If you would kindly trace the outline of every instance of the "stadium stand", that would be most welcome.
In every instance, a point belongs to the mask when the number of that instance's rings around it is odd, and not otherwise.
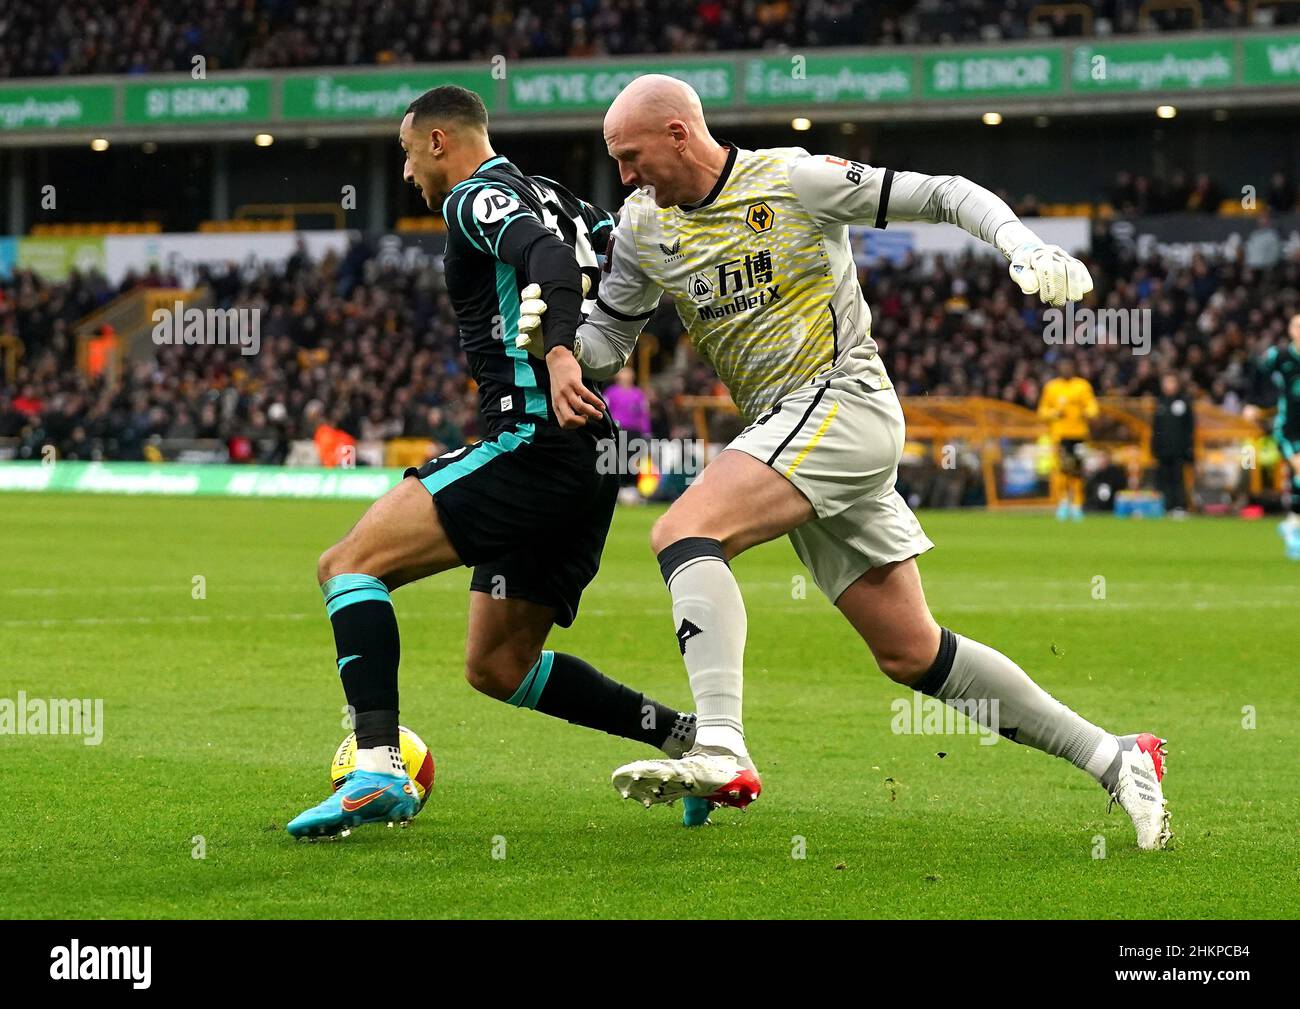
[[[1293,24],[1300,20],[1300,3],[1232,4],[1193,1],[1171,4],[1116,0],[1088,3],[1037,3],[1024,0],[908,0],[868,4],[845,0],[590,0],[539,2],[515,10],[501,0],[413,0],[407,3],[337,0],[236,2],[232,0],[140,0],[127,4],[62,0],[9,0],[0,12],[0,78],[88,74],[190,71],[192,53],[203,52],[211,69],[376,65],[480,59],[500,54],[510,58],[553,58],[842,45],[906,45],[1008,40]]]
[[[204,274],[200,280],[219,307],[250,306],[262,308],[262,352],[246,358],[226,347],[159,348],[155,361],[90,369],[72,334],[75,323],[119,293],[93,274],[54,284],[22,270],[0,285],[0,336],[10,337],[0,389],[0,436],[18,458],[36,458],[48,443],[64,458],[136,459],[157,457],[161,442],[207,440],[229,449],[237,438],[249,441],[253,461],[284,462],[292,442],[311,438],[323,423],[362,441],[422,438],[450,448],[476,437],[475,400],[440,272],[380,263],[368,246],[358,242],[346,255],[313,262],[298,254],[280,271],[263,270],[250,276]],[[1060,355],[1070,353],[1101,396],[1154,397],[1162,373],[1173,369],[1204,399],[1237,415],[1250,405],[1271,407],[1275,394],[1252,365],[1265,348],[1284,339],[1286,320],[1300,308],[1300,257],[1293,255],[1262,269],[1247,265],[1245,252],[1218,262],[1197,254],[1186,267],[1154,258],[1139,260],[1101,241],[1090,260],[1100,306],[1149,308],[1152,343],[1149,355],[1134,354],[1129,346],[1044,346],[1042,307],[1016,290],[997,259],[939,259],[927,270],[915,262],[864,264],[860,274],[874,314],[873,330],[901,395],[984,397],[1032,410]],[[671,307],[664,304],[647,328],[645,367],[654,432],[657,437],[692,437],[697,426],[691,399],[719,392],[711,369],[692,354]],[[177,279],[156,273],[127,279],[120,287],[177,287]]]

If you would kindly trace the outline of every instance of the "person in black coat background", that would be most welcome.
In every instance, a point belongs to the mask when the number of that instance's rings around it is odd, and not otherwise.
[[[1151,451],[1157,462],[1156,485],[1164,500],[1166,508],[1178,515],[1186,511],[1185,466],[1194,461],[1195,407],[1193,399],[1182,391],[1180,379],[1174,372],[1164,373],[1161,379],[1161,394],[1157,402],[1153,421]]]

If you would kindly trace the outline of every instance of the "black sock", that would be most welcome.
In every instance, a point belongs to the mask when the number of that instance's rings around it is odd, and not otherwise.
[[[676,752],[684,752],[694,740],[695,716],[663,705],[604,675],[582,659],[568,654],[544,651],[507,703],[533,709],[573,723]]]
[[[388,590],[382,581],[369,575],[342,574],[330,579],[321,587],[335,636],[339,672],[348,704],[352,710],[358,749],[399,745],[398,712],[398,670],[400,655],[399,632]]]

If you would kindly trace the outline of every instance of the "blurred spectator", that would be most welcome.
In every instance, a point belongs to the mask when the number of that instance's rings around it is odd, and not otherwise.
[[[97,377],[103,373],[117,347],[117,338],[112,326],[105,322],[100,328],[98,335],[90,340],[87,347],[87,368],[91,377]]]
[[[1204,173],[1197,177],[1195,185],[1185,204],[1187,210],[1210,214],[1218,213],[1223,198],[1222,191],[1216,182]]]
[[[1162,494],[1166,508],[1176,516],[1186,512],[1185,476],[1186,466],[1194,461],[1195,402],[1183,393],[1177,373],[1167,371],[1161,378],[1161,391],[1154,413],[1151,441],[1151,452],[1157,463],[1156,476],[1156,488]]]
[[[448,418],[441,407],[433,406],[428,409],[424,426],[419,433],[429,438],[433,445],[433,455],[440,455],[460,447],[464,444],[464,437],[460,428]]]
[[[313,437],[321,463],[325,467],[338,467],[351,468],[356,465],[356,439],[336,424],[323,420],[315,426]],[[308,410],[308,419],[323,412],[318,407],[315,411]]]
[[[615,384],[606,390],[604,394],[611,416],[619,426],[628,432],[630,436],[649,438],[651,434],[651,427],[649,405],[644,391],[635,384],[635,373],[631,367],[623,367],[615,376]]]
[[[1296,186],[1285,172],[1279,170],[1273,173],[1267,197],[1267,206],[1272,210],[1278,212],[1288,212],[1296,209],[1297,195]]]
[[[1270,212],[1265,208],[1259,213],[1253,230],[1245,243],[1245,265],[1252,269],[1270,269],[1277,265],[1282,255],[1282,239],[1271,218]]]

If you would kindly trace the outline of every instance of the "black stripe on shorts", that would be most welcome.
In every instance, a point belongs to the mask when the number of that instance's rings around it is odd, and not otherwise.
[[[829,385],[823,385],[818,391],[812,402],[796,426],[787,436],[767,461],[769,467],[774,466],[777,459],[799,432],[816,408]]]

